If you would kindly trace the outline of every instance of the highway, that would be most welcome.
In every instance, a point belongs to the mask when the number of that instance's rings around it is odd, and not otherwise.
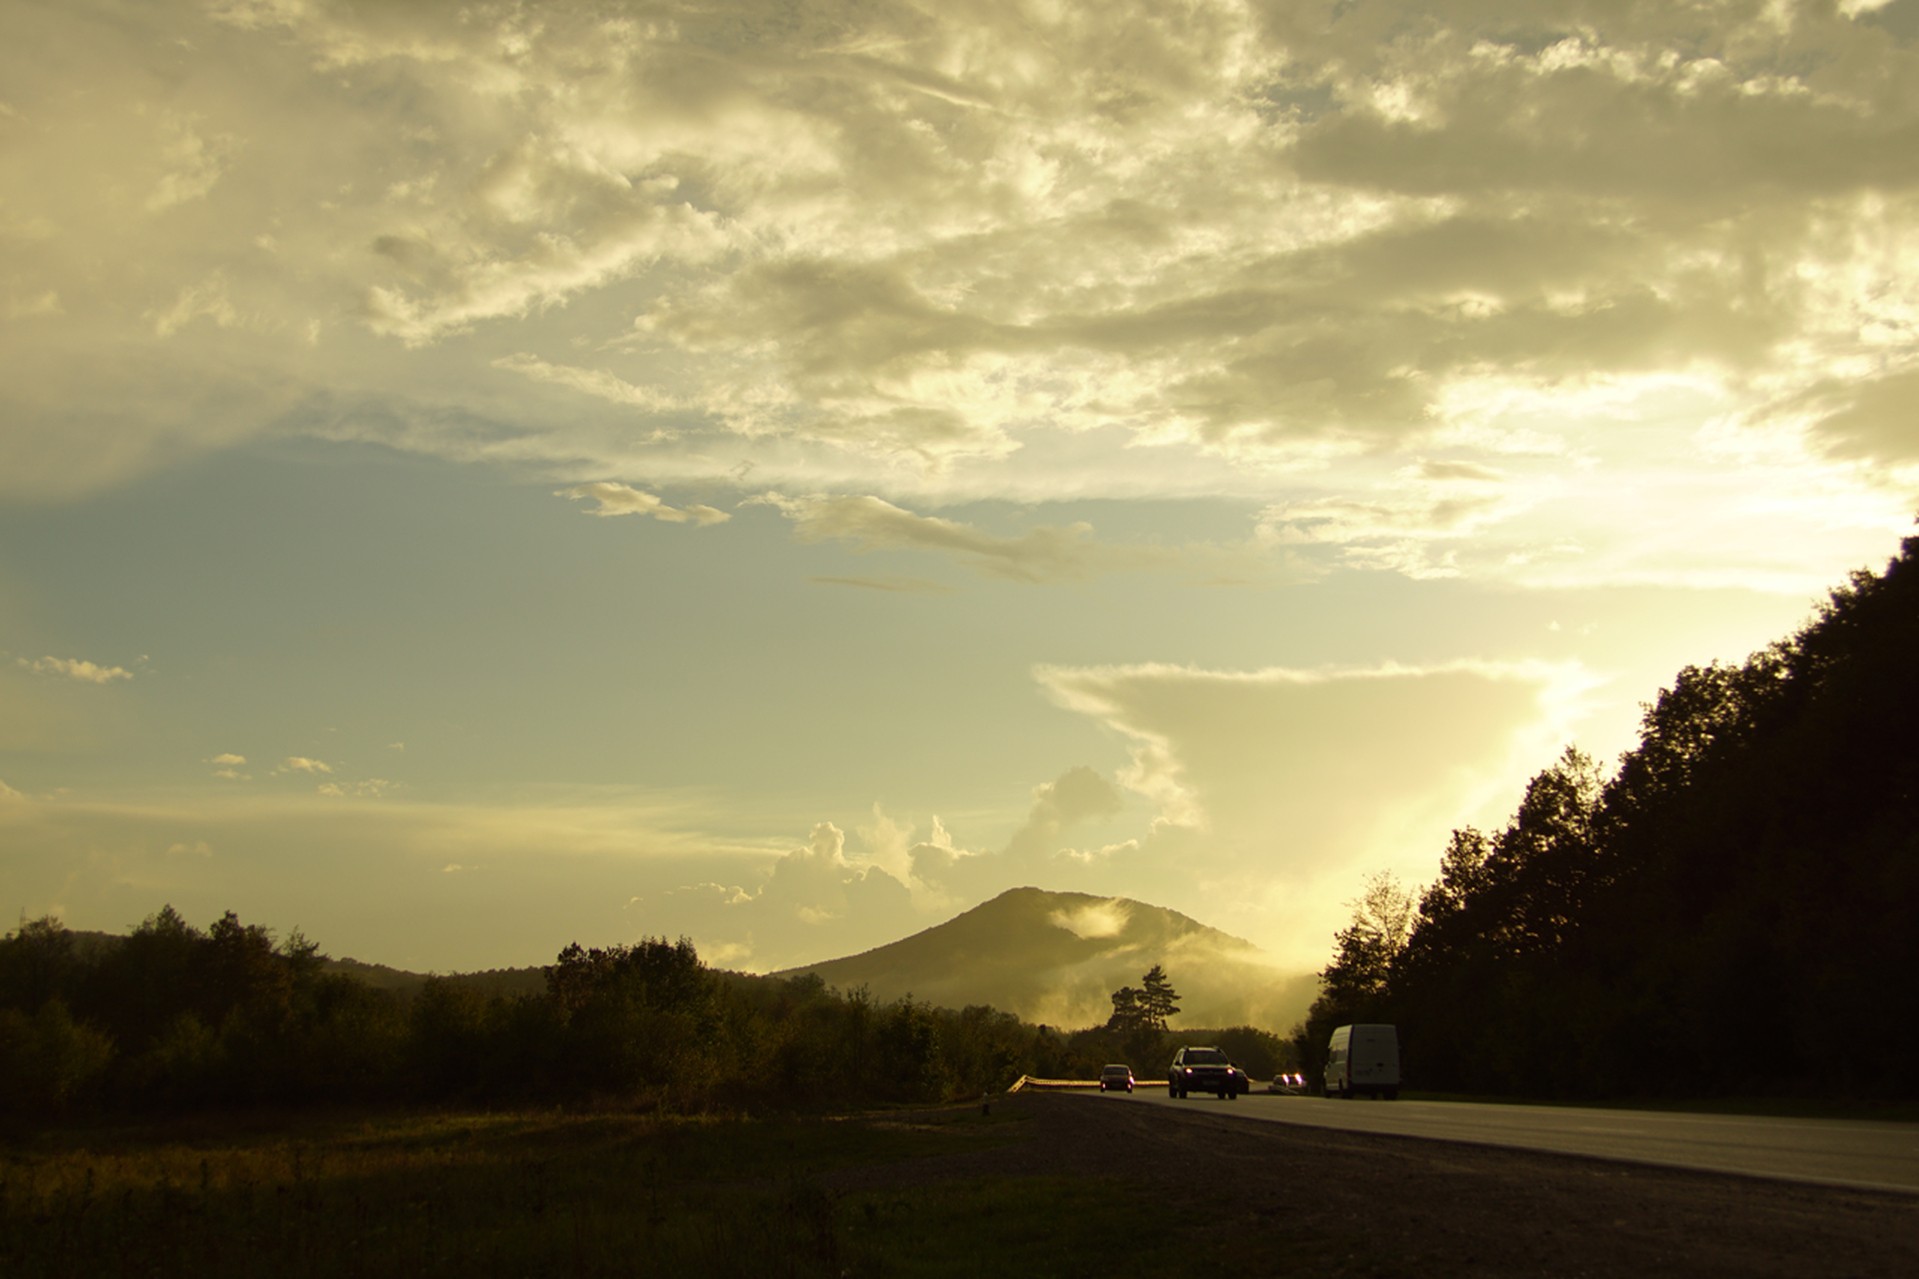
[[[1566,1153],[1607,1159],[1850,1187],[1919,1194],[1919,1124],[1853,1120],[1780,1118],[1584,1108],[1417,1101],[1348,1101],[1255,1092],[1231,1102],[1207,1095],[1174,1101],[1162,1091],[1144,1089],[1134,1094],[1083,1094],[1089,1103],[1165,1106],[1242,1119]]]

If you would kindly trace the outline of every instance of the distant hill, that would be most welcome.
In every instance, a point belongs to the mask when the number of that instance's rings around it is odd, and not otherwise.
[[[990,1005],[1029,1021],[1072,1029],[1104,1023],[1111,1012],[1111,992],[1124,985],[1138,985],[1145,970],[1161,963],[1183,999],[1174,1027],[1218,1027],[1244,1024],[1284,1032],[1303,1016],[1319,987],[1315,974],[1282,973],[1265,954],[1249,942],[1204,925],[1176,911],[1128,899],[1024,887],[1012,889],[940,925],[861,954],[785,970],[774,976],[817,975],[829,985],[846,991],[864,986],[880,1001],[908,996],[940,1006]]]
[[[418,992],[434,974],[423,974],[353,959],[321,956],[321,966],[324,971],[342,973],[372,987],[410,997]],[[438,975],[453,984],[473,989],[484,995],[511,995],[543,993],[545,989],[544,969],[539,967]],[[92,961],[124,943],[126,935],[87,930],[70,930],[77,956]]]
[[[484,995],[542,994],[546,988],[543,967],[516,968],[439,975],[452,984],[473,989]],[[349,958],[329,958],[322,960],[325,970],[351,976],[370,986],[408,996],[415,994],[429,979],[429,975],[364,962]]]

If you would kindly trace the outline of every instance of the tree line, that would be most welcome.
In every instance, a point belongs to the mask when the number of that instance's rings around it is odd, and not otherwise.
[[[1565,1097],[1843,1094],[1870,1097],[1910,1096],[1919,1070],[1919,816],[1919,538],[1909,538],[1883,573],[1855,572],[1802,630],[1735,665],[1688,666],[1643,712],[1640,739],[1610,776],[1574,747],[1532,779],[1503,830],[1453,832],[1434,882],[1415,894],[1382,875],[1369,881],[1322,977],[1322,994],[1293,1038],[1310,1069],[1318,1070],[1330,1027],[1355,1020],[1398,1023],[1408,1080],[1425,1089]]]
[[[974,1097],[1008,1088],[1018,1077],[1092,1078],[1103,1063],[1149,1047],[1134,1027],[1067,1030],[1029,1024],[992,1007],[938,1008],[908,998],[880,1004],[863,991],[830,990],[819,977],[767,978],[710,969],[686,938],[595,948],[570,945],[545,970],[542,990],[507,994],[455,979],[433,978],[412,992],[380,989],[329,967],[316,944],[296,931],[283,940],[228,913],[203,931],[168,906],[119,939],[74,934],[51,917],[24,923],[0,942],[0,1113],[30,1119],[89,1111],[162,1112],[242,1105],[612,1103],[689,1111],[798,1109]],[[1256,1054],[1278,1048],[1277,1036],[1244,1028],[1228,1033]],[[1151,1030],[1151,1052],[1167,1051],[1163,1021]]]

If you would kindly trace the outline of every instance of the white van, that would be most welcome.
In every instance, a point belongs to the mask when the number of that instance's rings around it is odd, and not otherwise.
[[[1358,1024],[1338,1027],[1331,1034],[1324,1076],[1325,1096],[1348,1098],[1364,1093],[1390,1100],[1396,1099],[1400,1083],[1399,1051],[1395,1026],[1388,1024]]]

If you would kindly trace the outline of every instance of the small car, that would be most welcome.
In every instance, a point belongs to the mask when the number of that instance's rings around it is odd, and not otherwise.
[[[1269,1092],[1296,1095],[1302,1095],[1307,1091],[1303,1074],[1291,1072],[1282,1072],[1274,1076],[1268,1090]]]
[[[1098,1086],[1102,1092],[1123,1090],[1129,1093],[1134,1092],[1135,1080],[1129,1065],[1116,1063],[1105,1065],[1102,1069]]]

